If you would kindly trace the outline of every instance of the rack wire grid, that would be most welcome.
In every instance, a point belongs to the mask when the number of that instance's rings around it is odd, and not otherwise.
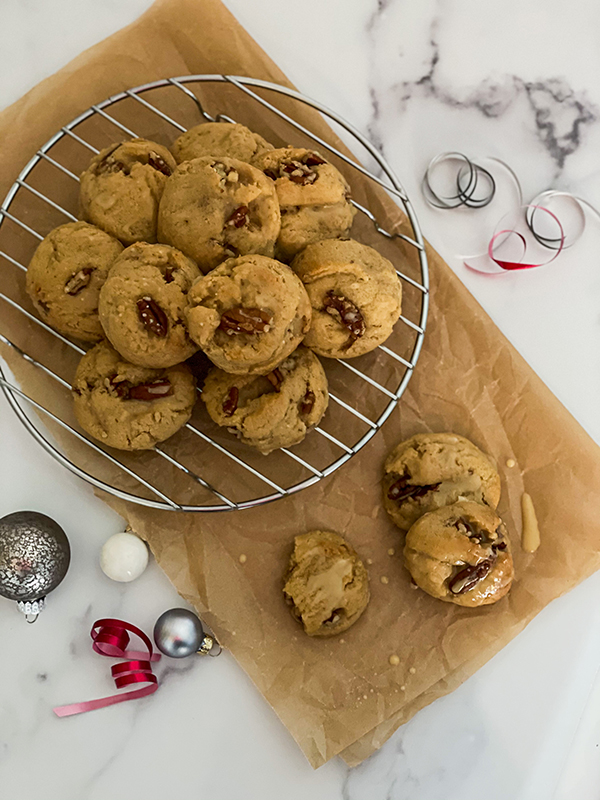
[[[159,509],[208,512],[248,508],[281,498],[309,487],[341,467],[376,434],[396,406],[411,377],[423,343],[428,307],[428,267],[423,238],[417,218],[403,187],[382,155],[358,130],[327,107],[287,87],[256,79],[226,75],[196,75],[160,80],[121,92],[90,108],[60,130],[31,158],[9,191],[0,209],[0,256],[10,270],[21,271],[21,285],[32,250],[56,224],[76,220],[79,161],[100,151],[89,139],[99,136],[99,124],[108,128],[102,133],[103,147],[120,136],[154,138],[178,135],[190,127],[187,120],[192,110],[196,121],[237,121],[225,114],[210,115],[205,109],[207,103],[198,96],[208,86],[239,93],[238,103],[260,106],[261,115],[272,114],[273,124],[287,126],[309,146],[320,146],[345,171],[347,179],[366,180],[384,189],[405,215],[413,235],[385,230],[366,206],[352,200],[368,229],[383,242],[407,248],[419,257],[414,277],[397,269],[404,290],[403,313],[396,327],[403,328],[393,338],[398,347],[380,346],[374,355],[346,361],[326,360],[331,402],[324,420],[305,438],[310,447],[281,448],[265,458],[214,425],[201,410],[176,436],[189,438],[184,445],[179,437],[176,458],[170,453],[169,440],[149,452],[133,454],[107,449],[78,430],[77,425],[10,382],[0,365],[0,386],[21,423],[53,458],[90,484],[121,499]],[[297,103],[310,107],[335,128],[351,146],[358,144],[379,175],[362,165],[272,103],[275,98],[295,107]],[[86,351],[38,319],[21,290],[16,299],[1,291],[0,299],[51,339],[41,352],[56,353],[56,347],[70,349],[77,359]],[[50,383],[43,399],[52,396],[51,383],[70,393],[71,383],[45,362],[52,359],[34,356],[0,332],[0,340],[46,376]],[[84,468],[67,452],[75,447],[60,446],[40,418],[47,418],[55,431],[62,431],[99,457]],[[36,189],[35,174],[43,167],[45,185],[70,184],[58,193]],[[5,251],[5,237],[14,242],[17,235],[21,255]],[[163,460],[161,486],[157,485],[157,470],[147,458]],[[67,196],[67,202],[54,200],[48,194]],[[111,468],[109,479],[104,478],[104,465]],[[414,293],[407,312],[407,291]],[[133,118],[143,127],[132,130]],[[187,104],[186,119],[179,113]],[[158,132],[158,124],[170,130]]]

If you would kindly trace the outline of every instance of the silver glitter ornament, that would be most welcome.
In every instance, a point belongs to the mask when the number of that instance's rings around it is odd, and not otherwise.
[[[220,650],[213,637],[205,634],[200,619],[192,612],[183,608],[173,608],[163,613],[158,619],[154,627],[153,636],[158,649],[164,654],[173,658],[183,658],[195,653],[212,655],[212,651],[215,646]]]
[[[0,596],[17,602],[19,610],[34,620],[43,608],[45,596],[59,585],[67,573],[70,561],[70,549],[69,542],[63,529],[51,518],[41,513],[30,511],[20,511],[8,515],[0,519]]]

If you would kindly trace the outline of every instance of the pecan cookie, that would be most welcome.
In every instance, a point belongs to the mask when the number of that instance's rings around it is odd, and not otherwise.
[[[392,264],[372,248],[350,239],[344,240],[328,239],[310,245],[294,259],[291,266],[304,284],[310,298],[313,311],[311,328],[304,343],[321,356],[346,359],[355,357],[373,350],[387,339],[400,315],[402,291],[400,282]]]
[[[368,575],[366,568],[354,549],[338,533],[316,530],[295,537],[294,546],[285,580],[284,596],[291,609],[292,615],[302,624],[307,635],[325,637],[336,635],[346,630],[355,623],[364,611],[370,599]]]
[[[417,519],[425,513],[461,500],[470,500],[496,508],[500,497],[501,486],[498,472],[489,458],[467,439],[452,433],[428,433],[416,435],[396,446],[389,455],[384,465],[383,490],[384,507],[396,525],[403,530],[408,530]]]
[[[350,187],[339,171],[315,151],[298,148],[287,147],[268,151],[256,157],[252,163],[274,182],[281,210],[281,230],[277,243],[277,256],[287,262],[308,244],[328,238],[346,235],[350,229],[356,210],[350,202]]]
[[[160,205],[158,219],[158,239],[177,248],[196,261],[203,272],[209,271],[228,258],[251,253],[273,256],[275,244],[280,228],[280,211],[273,183],[257,169],[239,160],[224,157],[216,159],[208,156],[181,163],[167,183]]]
[[[75,222],[59,226],[49,233],[37,248],[30,262],[26,276],[26,289],[43,321],[61,333],[84,341],[97,342],[104,336],[98,315],[98,301],[100,290],[114,261],[123,249],[122,243],[98,228],[85,222]]]
[[[430,512],[422,516],[408,531],[404,551],[405,564],[416,584],[433,597],[462,606],[472,607],[494,603],[507,594],[510,588],[514,574],[510,543],[503,522],[491,508],[472,501],[462,501]]]
[[[156,232],[158,205],[168,178],[176,167],[176,163],[168,149],[156,143],[143,139],[133,139],[127,142],[113,144],[96,155],[80,179],[80,201],[83,217],[114,236],[127,245],[137,241],[156,242]]]
[[[185,321],[185,312],[189,304],[188,293],[193,283],[201,274],[196,265],[179,251],[167,245],[137,243],[127,248],[116,260],[100,293],[99,312],[101,322],[107,337],[118,352],[127,360],[136,365],[151,367],[169,367],[186,360],[199,349],[188,336]]]
[[[247,162],[266,151],[274,148],[264,138],[240,124],[223,122],[208,122],[193,127],[177,138],[171,147],[171,151],[178,164],[203,156],[222,157],[228,157]]]
[[[243,375],[264,375],[270,372],[298,346],[309,329],[311,315],[310,302],[301,282],[288,266],[269,258],[258,255],[248,255],[228,260],[195,283],[189,293],[190,305],[186,314],[190,336],[216,365],[227,372]]]
[[[321,363],[312,352],[301,346],[266,376],[236,376],[215,368],[207,376],[202,393],[202,398],[211,417],[218,425],[229,428],[244,443],[254,447],[265,455],[280,447],[289,447],[302,441],[309,430],[321,421],[328,404],[327,380]]]
[[[124,360],[106,341],[96,345],[83,356],[78,366],[72,388],[75,414],[80,426],[94,438],[109,446],[124,450],[139,450],[150,449],[157,443],[165,440],[174,434],[189,420],[196,398],[196,383],[189,368],[183,364],[160,370],[135,366]]]

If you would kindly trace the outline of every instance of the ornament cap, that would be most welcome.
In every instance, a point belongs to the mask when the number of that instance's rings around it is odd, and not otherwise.
[[[46,602],[45,596],[33,601],[17,601],[17,609],[26,616],[27,622],[32,623],[36,621],[41,611],[45,608]],[[32,620],[28,618],[32,616]]]

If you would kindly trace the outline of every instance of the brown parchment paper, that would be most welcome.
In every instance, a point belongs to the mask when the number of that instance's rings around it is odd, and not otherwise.
[[[595,500],[600,489],[600,451],[512,347],[437,254],[429,248],[432,300],[424,349],[406,394],[380,433],[360,453],[333,476],[295,496],[253,510],[199,515],[150,510],[101,495],[148,541],[158,561],[183,597],[194,605],[253,680],[316,768],[339,752],[350,765],[360,762],[423,706],[455,688],[521,630],[546,604],[600,568],[600,531]],[[379,480],[385,453],[400,439],[425,430],[453,430],[468,437],[497,458],[504,482],[500,510],[512,534],[517,578],[509,596],[492,607],[473,610],[447,606],[413,589],[401,563],[402,538],[381,509]],[[45,140],[80,111],[122,89],[159,78],[189,73],[238,73],[286,83],[286,79],[217,0],[162,0],[131,26],[88,51],[0,115],[0,194],[4,195],[20,169]],[[281,600],[282,577],[294,535],[312,528],[330,528],[345,534],[370,566],[372,601],[360,621],[340,639],[315,641],[304,636]],[[2,306],[0,330],[67,377],[77,361],[19,315]],[[7,348],[0,350],[25,390],[72,419],[66,395]],[[276,120],[258,116],[237,95],[206,92],[205,98],[280,143],[290,134]],[[520,551],[520,497],[524,488],[533,496],[542,532],[542,546],[534,556]],[[403,225],[398,210],[379,192],[354,177],[353,192],[387,225]],[[26,262],[34,245],[22,230],[2,225],[2,247]],[[175,440],[173,452],[222,476],[224,467],[216,458],[209,464],[206,450]],[[0,288],[24,304],[23,276],[4,261],[0,276]],[[74,460],[110,478],[116,474],[70,440],[63,439]],[[394,243],[386,253],[415,274],[414,254]],[[164,489],[186,498],[184,475],[165,478]],[[333,139],[320,119],[296,107],[296,116]],[[130,461],[156,479],[158,470],[142,455]],[[371,228],[358,226],[356,237],[379,246]],[[106,131],[92,127],[86,132],[98,147],[105,143]],[[383,381],[387,367],[376,356],[370,366]],[[51,194],[52,177],[41,170],[38,185]],[[375,412],[377,403],[361,392],[356,401]],[[168,142],[175,132],[157,128],[155,138]],[[170,108],[165,98],[165,110],[192,116],[194,109]],[[343,390],[344,379],[334,371],[331,380]],[[391,653],[400,655],[400,666],[389,666]],[[408,291],[405,304],[409,311],[416,298]],[[47,230],[63,221],[47,216]],[[509,457],[518,462],[511,471],[503,466]],[[394,345],[409,333],[396,330]],[[70,203],[73,196],[51,195]]]

